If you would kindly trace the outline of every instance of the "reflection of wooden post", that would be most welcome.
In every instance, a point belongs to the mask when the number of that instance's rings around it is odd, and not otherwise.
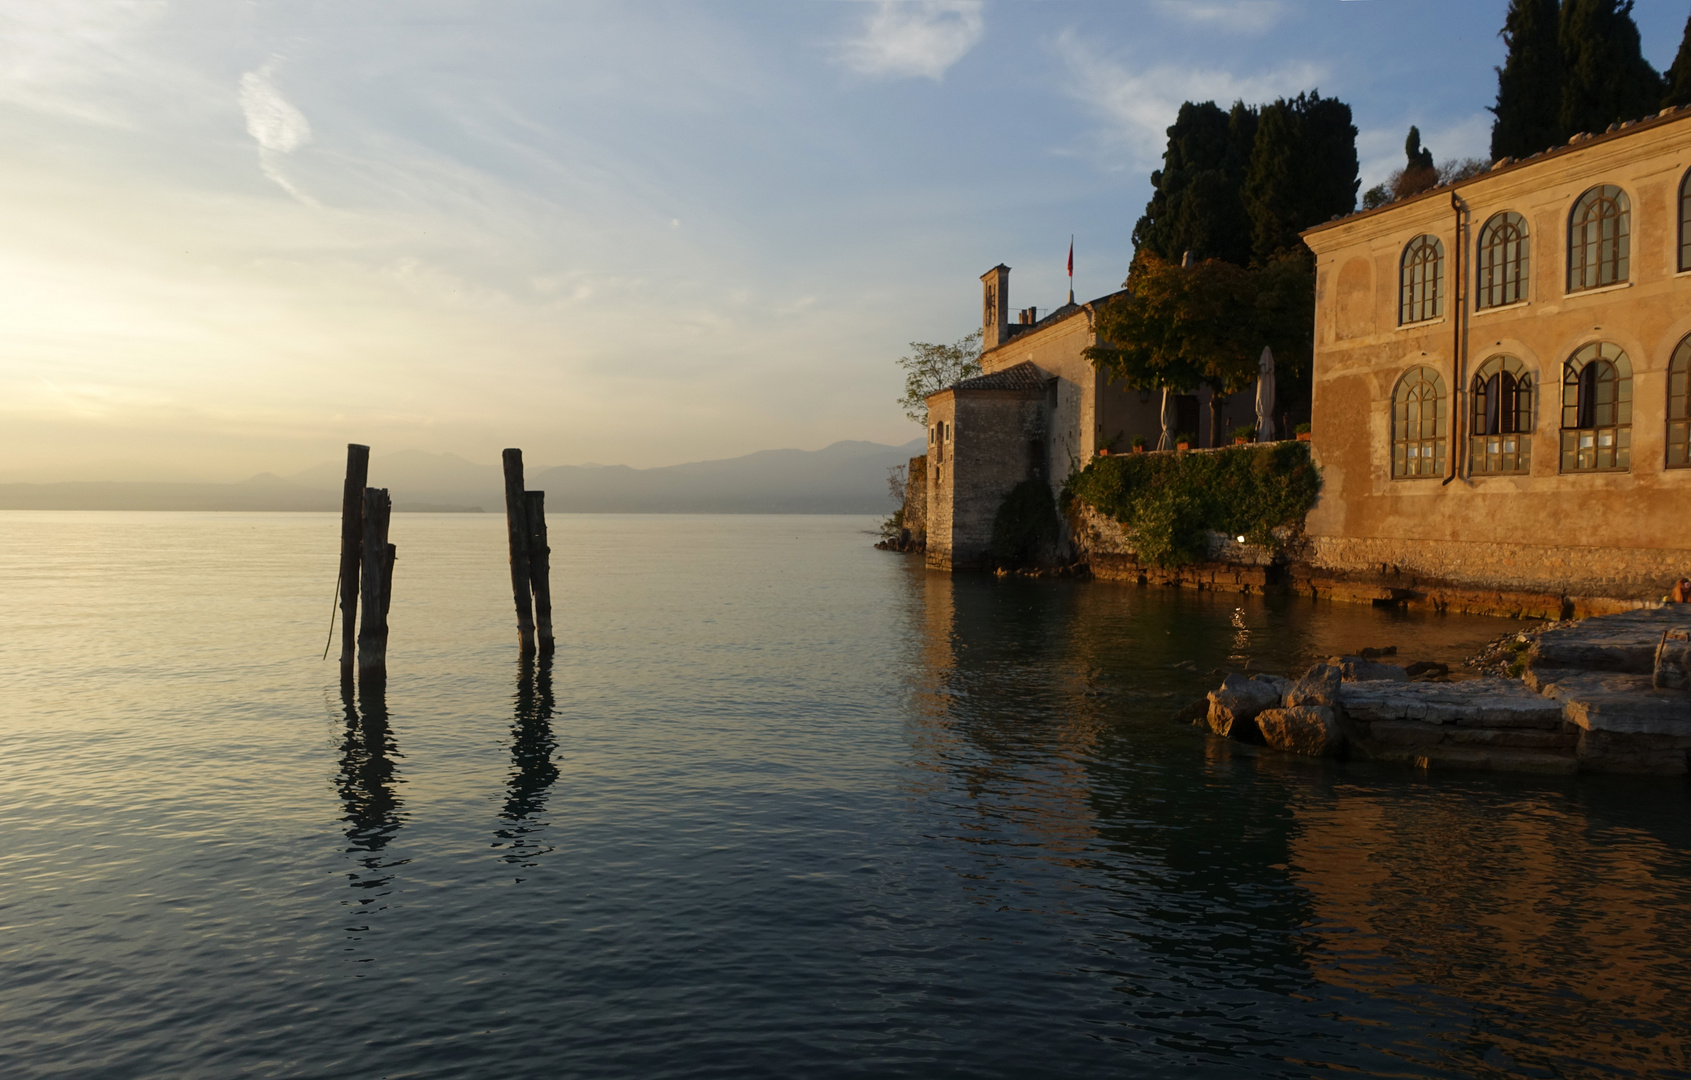
[[[340,659],[343,674],[350,674],[354,664],[354,642],[356,634],[356,612],[360,591],[359,573],[362,548],[363,499],[368,470],[369,446],[349,444],[347,450],[347,465],[343,493],[340,563],[340,602],[342,622],[342,650]]]
[[[385,655],[388,635],[387,618],[393,561],[396,551],[387,541],[392,504],[387,489],[366,488],[364,492],[362,552],[361,597],[363,616],[358,637],[358,666],[361,677],[385,676]]]
[[[529,564],[539,651],[543,654],[552,654],[555,648],[552,621],[552,608],[549,584],[549,550],[544,509],[544,491],[529,491],[524,494],[529,544]]]
[[[535,650],[534,618],[531,597],[529,542],[521,449],[510,448],[503,451],[503,460],[512,587],[518,622],[520,652],[528,655]]]

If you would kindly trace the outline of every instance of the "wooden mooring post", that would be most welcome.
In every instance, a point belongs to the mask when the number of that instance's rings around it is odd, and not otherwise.
[[[387,542],[392,503],[387,489],[365,488],[363,494],[360,595],[363,613],[358,635],[358,666],[360,678],[384,677],[393,566],[397,548]]]
[[[549,583],[549,549],[544,509],[544,491],[526,491],[525,496],[525,509],[527,522],[529,567],[539,651],[543,655],[551,655],[555,649],[552,621],[552,607]]]
[[[513,597],[517,615],[520,651],[524,656],[534,653],[536,647],[529,550],[530,537],[527,519],[527,500],[524,488],[522,454],[521,449],[507,448],[502,453],[504,474],[511,576]]]
[[[343,491],[340,562],[340,600],[342,647],[340,661],[343,676],[352,674],[355,661],[356,615],[360,591],[360,566],[362,553],[364,493],[368,474],[369,446],[348,443],[346,473]]]

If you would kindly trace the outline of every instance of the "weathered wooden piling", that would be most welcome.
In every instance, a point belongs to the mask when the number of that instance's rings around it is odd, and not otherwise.
[[[528,490],[525,494],[525,507],[527,522],[529,566],[539,650],[542,655],[552,654],[555,648],[549,580],[549,549],[544,508],[545,492]]]
[[[503,460],[512,587],[518,622],[520,652],[526,655],[535,652],[535,627],[533,607],[531,600],[531,574],[529,548],[529,529],[527,521],[527,502],[524,489],[522,455],[521,449],[509,448],[503,451]]]
[[[342,634],[341,668],[344,675],[349,675],[354,667],[357,605],[360,593],[360,564],[362,555],[364,491],[367,483],[369,447],[361,444],[348,444],[346,473],[343,492],[340,563],[340,599]]]
[[[360,593],[363,612],[358,638],[358,665],[360,678],[385,676],[385,658],[388,634],[387,618],[396,548],[387,542],[392,503],[387,489],[366,488],[363,493],[362,568]]]

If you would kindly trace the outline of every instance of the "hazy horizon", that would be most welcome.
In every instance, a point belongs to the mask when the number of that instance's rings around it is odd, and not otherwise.
[[[1353,105],[1366,187],[1395,167],[1411,122],[1439,161],[1486,153],[1505,0],[1434,7],[1378,0],[1214,0],[1016,4],[950,0],[818,3],[335,4],[68,3],[0,3],[0,109],[7,334],[0,344],[0,482],[86,480],[226,481],[269,471],[283,476],[341,456],[348,441],[485,460],[518,445],[538,463],[597,462],[649,467],[857,439],[899,446],[918,434],[896,404],[907,342],[956,340],[978,322],[978,274],[1001,260],[1012,267],[1012,306],[1060,304],[1069,236],[1076,237],[1076,294],[1089,299],[1119,286],[1167,127],[1182,99],[1257,102],[1314,88]],[[1665,69],[1680,41],[1686,4],[1640,6],[1646,56]]]

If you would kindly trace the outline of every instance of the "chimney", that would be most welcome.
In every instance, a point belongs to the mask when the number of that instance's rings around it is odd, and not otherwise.
[[[1008,305],[1008,287],[1009,267],[999,264],[982,276],[983,298],[982,351],[994,349],[1008,339],[1009,314]]]

